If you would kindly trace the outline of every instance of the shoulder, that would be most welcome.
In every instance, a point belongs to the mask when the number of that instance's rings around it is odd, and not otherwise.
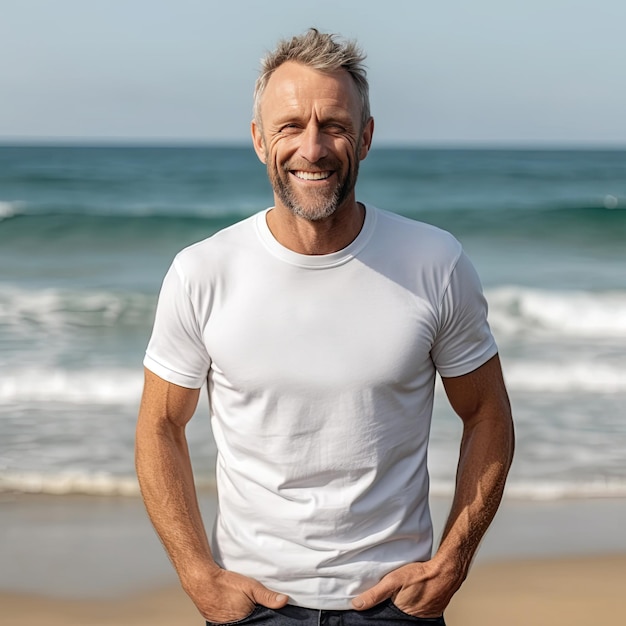
[[[188,246],[179,252],[174,259],[173,266],[180,275],[190,279],[195,278],[206,277],[217,268],[226,266],[231,258],[243,250],[250,250],[252,244],[256,238],[256,221],[261,214],[258,213],[222,229],[202,240]]]
[[[372,207],[377,212],[377,225],[378,241],[389,250],[390,246],[398,254],[414,254],[419,256],[421,262],[429,261],[436,264],[455,265],[462,253],[462,245],[451,233],[433,225],[396,214],[388,211]]]

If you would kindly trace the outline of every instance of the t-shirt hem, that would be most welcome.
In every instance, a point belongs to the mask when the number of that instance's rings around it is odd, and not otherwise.
[[[327,597],[318,597],[308,600],[305,598],[295,599],[290,597],[288,604],[299,607],[314,610],[350,610],[354,608],[352,605],[352,600],[355,596],[345,598]]]
[[[166,381],[182,387],[193,389],[199,389],[203,385],[205,380],[204,378],[200,379],[172,370],[153,359],[149,355],[146,355],[143,361],[143,365],[149,370]]]
[[[494,340],[487,350],[474,358],[457,366],[449,367],[439,367],[438,371],[441,377],[448,378],[462,376],[471,373],[483,365],[498,353],[498,347]]]

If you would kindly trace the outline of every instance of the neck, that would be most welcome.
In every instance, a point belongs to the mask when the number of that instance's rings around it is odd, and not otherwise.
[[[271,233],[280,244],[291,250],[300,254],[311,255],[321,255],[334,253],[346,247],[357,237],[363,226],[365,215],[365,208],[353,198],[337,209],[334,214],[322,220],[312,221],[296,216],[287,208],[277,202],[274,208],[267,213],[267,223]]]

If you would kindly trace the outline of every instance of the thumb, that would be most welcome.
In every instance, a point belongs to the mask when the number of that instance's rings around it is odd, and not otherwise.
[[[389,598],[395,593],[396,589],[391,583],[383,578],[379,583],[352,599],[352,604],[353,608],[360,611],[369,609]]]
[[[250,591],[251,599],[257,604],[268,608],[275,609],[281,608],[287,604],[288,600],[288,596],[284,594],[271,591],[259,582],[255,580],[255,584]]]

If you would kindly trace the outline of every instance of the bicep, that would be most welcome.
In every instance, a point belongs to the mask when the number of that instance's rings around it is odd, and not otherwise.
[[[167,381],[145,368],[145,378],[144,387],[139,414],[139,426],[158,428],[165,426],[174,426],[183,429],[192,417],[198,404],[200,389],[183,387]]]
[[[453,409],[466,424],[474,419],[510,419],[510,405],[502,373],[499,357],[497,354],[475,370],[467,374],[455,377],[441,378],[449,401]]]

